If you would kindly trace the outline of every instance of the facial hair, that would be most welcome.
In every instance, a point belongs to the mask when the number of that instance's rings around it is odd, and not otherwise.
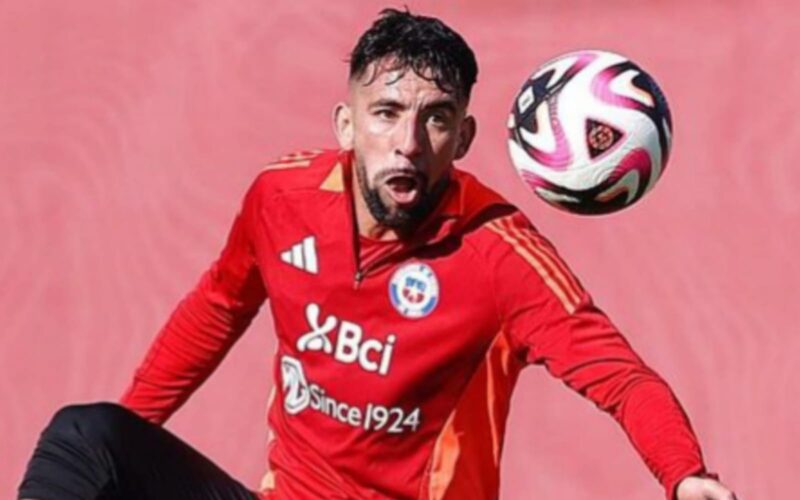
[[[420,174],[419,184],[420,198],[413,206],[408,209],[398,207],[390,208],[381,199],[378,188],[370,186],[367,177],[365,165],[357,165],[356,173],[361,192],[366,205],[372,216],[379,224],[391,229],[401,231],[408,230],[416,226],[426,218],[436,207],[449,183],[449,173],[445,175],[432,186],[428,188],[428,179],[426,175]],[[392,175],[392,172],[382,172],[376,176],[375,180]]]

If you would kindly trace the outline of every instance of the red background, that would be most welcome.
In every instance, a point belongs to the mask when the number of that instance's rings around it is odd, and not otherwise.
[[[709,464],[746,499],[788,497],[798,459],[798,379],[795,372],[800,340],[796,316],[800,270],[795,257],[800,239],[800,174],[793,163],[800,155],[797,91],[800,81],[795,49],[800,11],[796,2],[690,1],[516,1],[408,2],[412,9],[442,17],[471,43],[482,67],[471,108],[480,122],[476,145],[462,165],[517,202],[556,244],[597,300],[617,322],[643,357],[669,381],[690,414]],[[38,434],[56,408],[66,403],[118,398],[160,324],[219,250],[245,188],[266,161],[294,149],[334,145],[329,111],[344,92],[348,51],[382,6],[376,2],[270,1],[15,1],[0,2],[0,463],[0,496],[12,496]],[[535,66],[558,53],[579,48],[607,48],[630,56],[655,76],[670,99],[675,123],[674,153],[661,184],[635,208],[604,218],[580,218],[556,212],[528,194],[511,169],[505,150],[505,123],[510,103],[521,82]],[[662,493],[613,421],[534,367],[523,374],[514,399],[503,469],[503,499],[659,499]],[[264,470],[265,416],[273,341],[270,317],[264,312],[217,372],[167,426],[253,488]]]

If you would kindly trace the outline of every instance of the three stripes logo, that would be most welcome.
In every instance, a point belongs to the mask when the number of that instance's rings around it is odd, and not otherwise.
[[[319,274],[319,265],[316,251],[315,236],[307,236],[300,242],[293,245],[290,249],[283,251],[280,255],[281,261],[306,272],[313,274]]]

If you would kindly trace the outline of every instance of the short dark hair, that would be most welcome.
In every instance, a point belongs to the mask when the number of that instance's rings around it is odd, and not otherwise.
[[[469,99],[472,87],[476,80],[478,69],[474,53],[461,36],[438,19],[414,14],[396,9],[388,8],[381,11],[379,17],[359,39],[350,56],[350,79],[354,80],[362,77],[372,63],[390,58],[394,60],[394,69],[411,69],[419,76],[434,81],[441,90],[454,93],[460,98]]]

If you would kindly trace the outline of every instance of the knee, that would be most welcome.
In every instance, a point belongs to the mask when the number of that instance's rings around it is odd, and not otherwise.
[[[119,432],[124,428],[125,422],[131,418],[131,412],[118,404],[105,402],[88,404],[68,405],[58,410],[54,415],[45,432],[47,433],[76,434],[88,439],[101,439]]]

